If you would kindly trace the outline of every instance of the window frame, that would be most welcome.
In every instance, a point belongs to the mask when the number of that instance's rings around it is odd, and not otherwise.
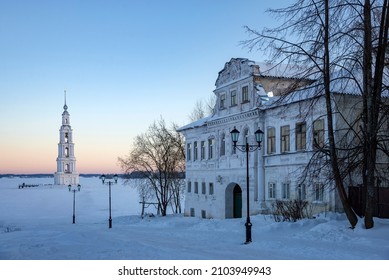
[[[302,122],[300,123],[296,123],[296,133],[295,131],[296,139],[296,151],[301,151],[306,150],[306,122]]]
[[[214,185],[211,181],[209,184],[209,195],[214,195]]]
[[[194,141],[193,154],[193,160],[196,161],[198,160],[198,141]]]
[[[201,141],[201,145],[200,149],[201,155],[201,160],[205,160],[206,150],[205,141]]]
[[[306,186],[305,184],[298,184],[297,189],[296,187],[297,198],[298,200],[305,201],[307,199]]]
[[[220,140],[220,156],[225,156],[226,154],[226,141],[225,137],[226,138],[224,133],[223,133]]]
[[[314,186],[314,201],[317,202],[324,202],[324,184],[320,183],[315,183]]]
[[[214,152],[215,144],[215,138],[209,138],[208,141],[208,159],[214,159],[214,154],[215,150]]]
[[[246,85],[247,86],[243,86],[242,89],[242,103],[248,103],[249,101],[248,86]]]
[[[232,107],[237,106],[238,102],[237,97],[237,92],[234,88],[234,90],[231,90],[230,93],[230,106]]]
[[[286,200],[290,199],[290,184],[289,182],[285,182],[283,183],[282,184],[282,199]]]
[[[219,108],[222,110],[226,108],[226,94],[224,93],[220,95],[220,102],[219,106],[220,104]]]
[[[318,119],[313,122],[313,130],[312,128],[313,134],[313,149],[316,150],[324,147],[325,140],[325,136],[324,119]],[[321,124],[320,127],[319,126],[318,128],[319,124]]]
[[[280,141],[281,147],[280,145],[281,151],[281,153],[285,153],[290,152],[290,127],[289,125],[285,125],[280,127],[280,132],[281,138],[280,136]]]
[[[276,199],[276,183],[274,182],[268,182],[268,198],[269,200],[273,200]]]
[[[276,132],[275,127],[268,127],[267,130],[267,154],[272,154],[276,153]],[[272,133],[269,132],[272,131]]]

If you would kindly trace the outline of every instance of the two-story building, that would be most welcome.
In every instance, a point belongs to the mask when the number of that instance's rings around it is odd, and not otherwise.
[[[232,218],[244,216],[247,198],[246,153],[234,149],[230,132],[235,128],[240,131],[238,145],[246,143],[255,145],[254,133],[259,127],[264,133],[261,149],[248,153],[250,214],[269,212],[275,200],[285,200],[300,199],[309,201],[313,212],[342,210],[341,204],[335,193],[335,189],[321,176],[305,181],[301,175],[316,149],[323,147],[327,137],[327,123],[325,101],[323,97],[314,97],[305,91],[295,94],[290,94],[314,81],[292,78],[287,71],[278,72],[268,68],[266,64],[261,65],[247,59],[234,58],[225,64],[224,68],[219,72],[214,93],[217,98],[214,114],[177,129],[185,136],[186,146],[186,176],[185,215],[207,218]],[[342,106],[347,107],[355,96],[352,95],[338,95],[336,109]],[[335,125],[341,125],[335,116]]]

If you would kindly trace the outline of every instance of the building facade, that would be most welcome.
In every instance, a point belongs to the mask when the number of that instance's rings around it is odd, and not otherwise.
[[[79,174],[76,168],[76,159],[74,153],[73,131],[70,125],[70,115],[67,111],[68,107],[66,103],[66,92],[65,94],[65,102],[63,108],[64,110],[62,114],[62,124],[59,131],[59,135],[60,137],[58,145],[58,156],[56,161],[57,163],[57,170],[54,174],[54,185],[75,185],[79,184]]]
[[[234,58],[225,64],[224,68],[219,72],[214,93],[217,99],[213,115],[186,125],[177,130],[185,136],[186,146],[186,176],[185,215],[207,218],[236,218],[245,216],[247,196],[246,153],[234,149],[230,132],[235,128],[240,131],[238,145],[249,144],[256,145],[254,133],[259,127],[264,133],[261,149],[249,153],[248,163],[249,167],[249,184],[250,214],[269,213],[275,200],[290,200],[297,199],[309,201],[313,212],[332,211],[341,210],[341,205],[337,198],[334,188],[325,183],[325,178],[318,177],[308,181],[302,179],[303,172],[316,149],[323,147],[327,137],[325,99],[318,96],[314,103],[309,96],[302,94],[280,99],[296,89],[312,83],[312,81],[291,79],[284,73],[278,74],[271,70],[264,72],[265,66],[261,66],[247,59]]]

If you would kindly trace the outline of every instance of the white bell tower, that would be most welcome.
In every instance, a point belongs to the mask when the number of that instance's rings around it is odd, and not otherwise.
[[[67,111],[68,107],[66,103],[66,90],[65,93],[65,102],[63,107],[64,111],[62,114],[62,124],[60,128],[60,140],[58,144],[57,170],[54,174],[54,185],[74,185],[79,184],[79,174],[76,170],[76,159],[74,155],[74,146],[72,134],[72,130],[70,124],[70,115]]]

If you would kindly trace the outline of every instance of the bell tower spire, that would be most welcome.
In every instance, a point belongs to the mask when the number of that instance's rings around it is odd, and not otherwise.
[[[73,131],[70,125],[70,115],[67,110],[68,108],[66,101],[66,89],[64,92],[64,103],[62,117],[62,124],[59,131],[60,133],[60,140],[58,144],[57,170],[54,175],[54,180],[56,185],[73,185],[79,183],[79,174],[76,170],[76,159],[74,155],[74,146],[72,133]]]
[[[66,102],[66,90],[64,90],[64,105],[63,109],[66,111],[68,108]]]

